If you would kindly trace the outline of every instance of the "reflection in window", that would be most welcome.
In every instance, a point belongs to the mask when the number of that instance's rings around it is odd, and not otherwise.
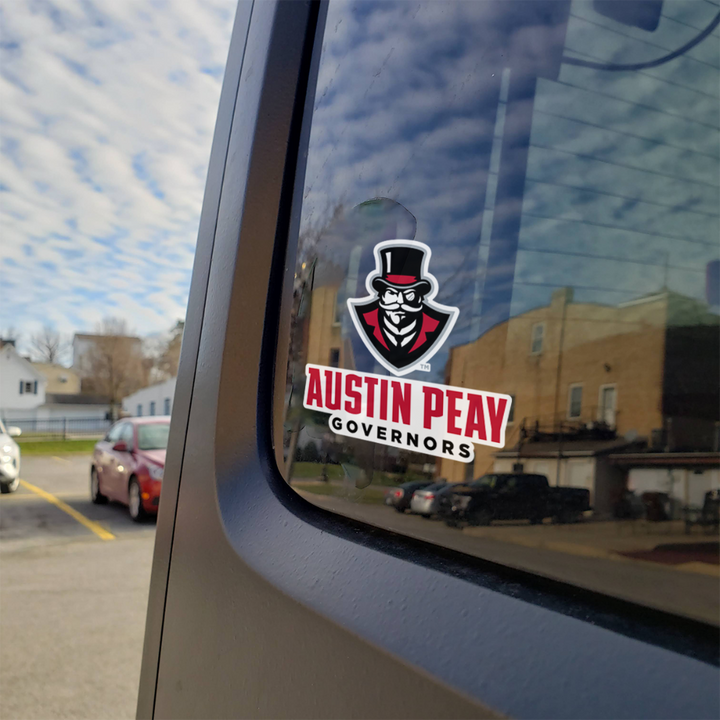
[[[582,385],[572,385],[570,388],[569,400],[568,417],[570,419],[580,418],[582,409]]]
[[[543,323],[538,323],[532,326],[531,354],[536,355],[542,353],[543,345],[544,329],[545,327]]]
[[[720,614],[715,590],[718,538],[685,535],[685,520],[699,516],[720,485],[720,389],[720,224],[718,214],[718,30],[668,62],[638,67],[687,44],[712,23],[719,11],[714,3],[665,1],[657,18],[618,8],[625,3],[537,1],[512,14],[513,2],[365,2],[329,5],[307,153],[293,304],[282,464],[288,481],[307,497],[336,511],[440,543],[445,531],[470,554],[492,555],[492,546],[471,533],[459,540],[456,529],[381,513],[389,490],[410,481],[462,483],[501,473],[535,473],[549,480],[548,492],[504,511],[515,516],[472,530],[499,542],[546,542],[556,548],[577,544],[589,564],[603,553],[641,562],[632,588],[618,575],[577,578],[559,550],[551,575],[598,589],[717,624]],[[326,415],[303,408],[306,363],[392,377],[366,348],[346,310],[348,300],[365,296],[376,244],[393,239],[416,240],[430,247],[439,303],[459,308],[457,323],[427,366],[404,378],[512,395],[511,420],[502,449],[476,443],[472,463],[404,450],[334,433]],[[707,573],[681,573],[687,590],[682,601],[673,590],[680,573],[662,572],[667,543],[680,546],[678,562],[697,563]],[[453,514],[452,491],[439,498],[433,517],[462,527],[475,519]],[[620,531],[620,522],[643,524],[643,534]],[[529,552],[517,564],[540,572]]]

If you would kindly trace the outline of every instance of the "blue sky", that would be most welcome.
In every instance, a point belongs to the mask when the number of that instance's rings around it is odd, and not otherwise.
[[[13,325],[25,340],[46,322],[66,333],[89,331],[106,315],[122,317],[140,334],[164,331],[184,316],[210,147],[235,7],[235,0],[122,0],[102,3],[89,0],[6,1],[0,4],[0,153],[0,332]]]

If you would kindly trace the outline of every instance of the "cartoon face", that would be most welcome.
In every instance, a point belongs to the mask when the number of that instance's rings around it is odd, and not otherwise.
[[[365,346],[380,363],[396,375],[408,373],[431,357],[441,346],[457,319],[458,309],[432,302],[437,290],[437,281],[428,269],[431,251],[427,245],[413,240],[394,240],[381,242],[374,249],[376,268],[366,277],[366,286],[370,294],[364,298],[347,300],[352,320]]]

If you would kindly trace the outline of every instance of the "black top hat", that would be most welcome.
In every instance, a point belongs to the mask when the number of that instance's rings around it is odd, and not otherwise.
[[[399,245],[382,248],[379,253],[382,265],[381,275],[373,279],[372,286],[378,293],[387,287],[403,290],[416,289],[419,294],[424,295],[430,291],[431,287],[430,282],[422,277],[422,270],[425,253],[423,249],[412,246],[403,246]]]

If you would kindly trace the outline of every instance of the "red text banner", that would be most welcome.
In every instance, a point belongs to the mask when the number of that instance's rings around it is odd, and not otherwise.
[[[304,408],[330,414],[329,427],[336,434],[356,438],[463,462],[471,462],[474,458],[474,443],[500,448],[504,447],[506,427],[512,400],[508,395],[413,380],[397,378],[307,363]]]

